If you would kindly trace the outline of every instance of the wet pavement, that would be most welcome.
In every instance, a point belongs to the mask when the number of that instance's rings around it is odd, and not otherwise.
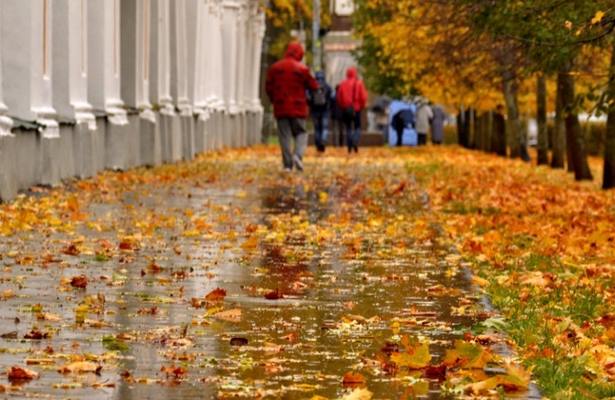
[[[430,203],[403,163],[380,156],[369,159],[349,159],[341,152],[325,158],[309,158],[304,174],[281,173],[275,151],[209,157],[191,164],[132,172],[107,178],[122,188],[107,193],[99,179],[91,185],[80,213],[85,214],[64,231],[47,229],[1,238],[0,313],[0,366],[3,371],[16,365],[37,371],[38,379],[9,382],[6,372],[2,378],[6,398],[142,399],[263,397],[296,399],[345,396],[357,385],[342,377],[349,372],[360,373],[375,398],[456,397],[441,377],[426,377],[422,371],[397,367],[390,362],[391,353],[400,352],[404,336],[429,342],[432,365],[441,362],[446,351],[474,325],[490,317],[449,243],[441,240],[441,228],[424,223]],[[150,179],[122,179],[145,173]],[[73,278],[86,277],[86,286]],[[74,188],[77,199],[84,189]]]

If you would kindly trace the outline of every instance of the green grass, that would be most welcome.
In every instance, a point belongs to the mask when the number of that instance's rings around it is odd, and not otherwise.
[[[524,363],[526,367],[531,368],[543,395],[552,400],[567,399],[601,399],[615,396],[615,384],[601,381],[592,374],[592,360],[587,356],[574,356],[569,354],[553,339],[562,332],[557,332],[553,322],[547,321],[546,316],[554,317],[569,318],[578,326],[582,326],[607,312],[608,307],[603,298],[591,290],[578,286],[574,278],[579,272],[572,266],[565,266],[555,258],[531,253],[522,264],[517,264],[496,271],[484,263],[479,266],[481,276],[489,280],[488,294],[496,308],[500,310],[507,323],[498,325],[499,330],[505,331],[519,347],[525,349],[535,349],[534,355],[525,359]],[[516,273],[540,271],[553,273],[558,279],[565,279],[561,284],[549,289],[539,287],[533,288],[516,285],[498,284],[497,275],[508,275]],[[515,245],[524,248],[530,247],[533,238],[518,235],[515,239]],[[601,327],[592,325],[586,334],[596,334]],[[521,290],[531,290],[529,295],[523,302],[520,297]]]

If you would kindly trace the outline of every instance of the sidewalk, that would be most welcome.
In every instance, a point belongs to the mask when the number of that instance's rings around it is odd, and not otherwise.
[[[528,398],[529,374],[502,353],[506,339],[496,330],[502,319],[483,307],[481,292],[466,272],[467,268],[440,224],[430,224],[431,202],[423,187],[408,170],[407,156],[389,149],[363,149],[358,157],[348,157],[343,149],[307,159],[305,174],[283,174],[275,147],[213,153],[191,163],[103,175],[2,207],[0,291],[2,319],[0,365],[12,369],[0,388],[18,396],[49,395],[53,398],[218,398],[271,396],[289,398],[399,398],[404,396],[495,395],[502,390]]]

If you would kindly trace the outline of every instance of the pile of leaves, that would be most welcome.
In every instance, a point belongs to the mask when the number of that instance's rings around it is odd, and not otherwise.
[[[613,396],[615,392],[615,248],[615,192],[600,192],[598,184],[576,183],[563,171],[557,171],[456,148],[443,148],[408,153],[408,171],[418,177],[426,187],[434,213],[427,216],[430,221],[440,223],[449,238],[472,264],[473,271],[481,278],[475,280],[489,295],[493,303],[507,320],[503,328],[514,340],[526,366],[532,368],[545,395],[552,398],[599,398]],[[593,170],[598,170],[599,160],[592,160]]]

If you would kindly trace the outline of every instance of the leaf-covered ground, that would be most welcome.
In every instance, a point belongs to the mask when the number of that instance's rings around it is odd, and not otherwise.
[[[415,150],[363,149],[357,157],[333,150],[323,157],[309,156],[304,174],[282,173],[276,147],[212,153],[190,163],[102,175],[52,190],[37,190],[0,209],[0,368],[0,391],[11,397],[91,398],[308,398],[519,397],[535,397],[529,370],[550,398],[600,398],[613,394],[614,353],[613,270],[615,198],[589,185],[574,185],[565,174],[453,148]],[[489,293],[497,312],[483,298]]]

